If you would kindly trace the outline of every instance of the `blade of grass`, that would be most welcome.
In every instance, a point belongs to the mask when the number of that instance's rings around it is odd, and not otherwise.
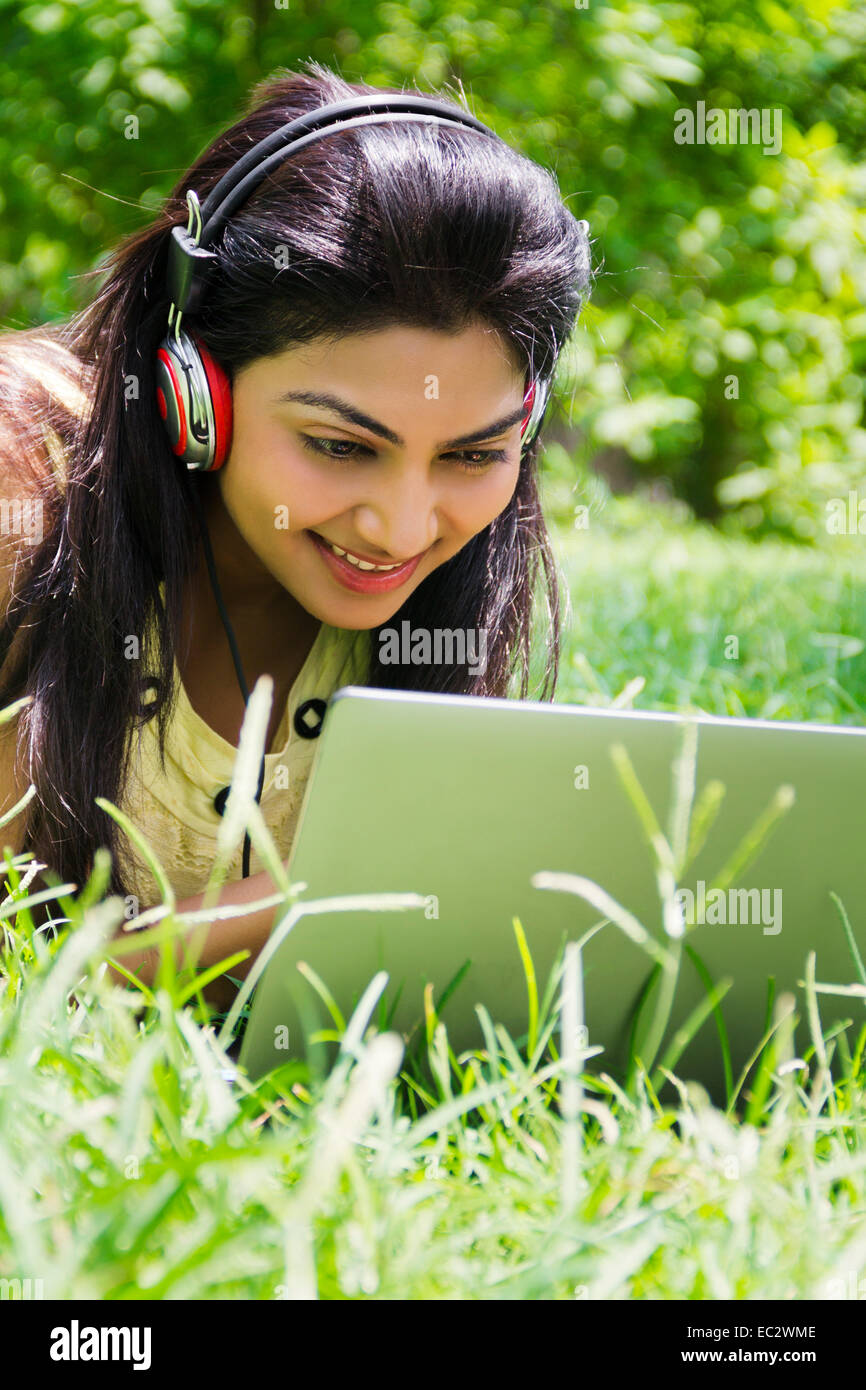
[[[724,1072],[726,1103],[730,1097],[731,1089],[733,1082],[733,1073],[730,1046],[724,1018],[719,1002],[713,1009],[714,1017],[721,1046]],[[689,945],[685,945],[685,950],[696,970],[707,994],[713,990],[714,986],[711,975],[695,949]]]
[[[763,845],[770,832],[778,821],[795,804],[795,791],[792,786],[785,784],[778,788],[767,807],[759,816],[743,837],[723,868],[715,877],[707,893],[714,889],[725,890],[743,871],[752,860]]]
[[[610,747],[610,754],[625,791],[642,824],[646,836],[655,853],[657,861],[671,872],[675,872],[674,854],[670,844],[661,829],[651,805],[638,778],[625,746],[619,742]]]
[[[656,942],[638,920],[592,880],[574,874],[543,871],[532,876],[531,883],[536,888],[569,893],[581,897],[615,924],[636,944],[640,946],[661,965],[669,963],[669,952]]]
[[[697,720],[690,718],[683,722],[680,750],[672,763],[672,807],[668,838],[671,847],[674,864],[673,872],[675,876],[681,874],[687,851],[689,826],[695,792],[698,734]]]
[[[518,917],[513,917],[512,922],[524,972],[528,1001],[528,1025],[527,1054],[532,1055],[535,1049],[538,1025],[538,996],[537,983],[534,966],[523,927]]]
[[[845,908],[839,896],[834,892],[830,890],[830,896],[840,916],[849,949],[861,982],[866,986],[866,970]]]
[[[296,969],[312,986],[325,1006],[333,1021],[338,1032],[342,1035],[346,1029],[346,1021],[333,996],[321,978],[311,966],[303,961],[296,961]]]
[[[713,987],[709,992],[692,1010],[683,1024],[675,1033],[653,1075],[653,1084],[657,1089],[660,1085],[659,1072],[672,1071],[682,1055],[707,1018],[717,1009],[721,1001],[733,985],[733,978],[726,977]]]
[[[718,779],[712,779],[704,785],[696,800],[690,828],[688,845],[685,858],[681,871],[681,876],[693,862],[702,848],[717,817],[726,793],[726,786]]]
[[[467,959],[445,987],[437,1005],[437,1013],[440,1017],[448,1001],[453,995],[466,975],[472,964],[471,959]]]

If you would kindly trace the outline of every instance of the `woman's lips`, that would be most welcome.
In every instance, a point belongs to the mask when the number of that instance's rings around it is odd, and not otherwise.
[[[407,581],[424,557],[426,551],[394,569],[380,572],[369,570],[361,570],[343,557],[338,557],[316,532],[308,531],[310,538],[334,577],[339,582],[346,588],[358,593],[384,593],[399,587]]]

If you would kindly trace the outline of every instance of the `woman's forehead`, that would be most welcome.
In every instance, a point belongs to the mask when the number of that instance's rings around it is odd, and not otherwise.
[[[389,370],[434,371],[436,364],[446,369],[451,365],[461,372],[471,364],[474,380],[479,378],[479,369],[495,378],[514,373],[522,376],[524,370],[515,347],[494,326],[476,322],[462,328],[449,331],[406,324],[394,324],[371,330],[348,333],[337,338],[331,335],[288,347],[249,365],[262,368],[260,374],[287,369],[315,371],[341,369],[363,378],[386,366]]]

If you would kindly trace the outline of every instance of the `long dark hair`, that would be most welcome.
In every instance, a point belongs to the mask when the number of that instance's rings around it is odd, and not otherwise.
[[[65,491],[50,502],[44,538],[16,571],[0,677],[0,707],[28,693],[32,698],[18,718],[18,755],[37,791],[28,808],[23,844],[65,879],[83,884],[99,844],[113,851],[111,891],[126,895],[119,830],[93,800],[98,794],[120,805],[128,768],[128,731],[146,718],[156,718],[161,753],[173,706],[173,670],[185,584],[194,566],[200,528],[193,490],[214,483],[174,460],[154,404],[154,355],[168,323],[164,274],[170,227],[187,221],[186,190],[193,187],[202,200],[236,159],[277,127],[327,102],[386,89],[349,83],[315,62],[303,74],[280,70],[254,89],[247,114],[216,138],[177,184],[154,223],[122,241],[96,274],[108,274],[92,303],[72,320],[41,335],[79,364],[91,406],[85,413],[66,412],[55,430],[66,447]],[[494,327],[526,370],[544,375],[575,323],[592,281],[586,227],[567,210],[552,175],[503,143],[463,130],[396,123],[334,134],[278,167],[230,219],[219,243],[221,255],[204,310],[186,319],[231,377],[254,360],[310,339],[399,324],[455,332],[479,320]],[[548,650],[540,698],[552,698],[559,654],[560,595],[537,490],[537,440],[524,456],[515,493],[505,511],[424,581],[389,623],[425,628],[487,630],[487,669],[474,675],[464,667],[379,664],[378,630],[371,634],[369,685],[505,696],[519,667],[521,697],[529,689],[531,617],[540,575]],[[130,634],[139,636],[141,661],[124,659]],[[155,680],[155,699],[144,705],[144,671]],[[143,647],[152,616],[157,634],[153,651]],[[277,274],[276,247],[289,250]]]

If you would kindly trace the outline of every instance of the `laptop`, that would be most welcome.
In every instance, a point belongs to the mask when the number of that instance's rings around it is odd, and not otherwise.
[[[702,1082],[717,1102],[725,1097],[724,1033],[735,1078],[772,1022],[772,999],[789,990],[797,999],[796,1055],[810,1045],[803,987],[808,953],[815,950],[817,982],[849,985],[861,979],[833,892],[842,901],[862,956],[866,956],[864,877],[866,729],[787,722],[614,710],[536,702],[345,687],[329,701],[289,864],[291,882],[304,885],[297,902],[361,894],[414,894],[410,909],[300,915],[270,957],[253,994],[238,1062],[253,1082],[295,1057],[320,1073],[334,1062],[333,1020],[314,978],[323,983],[346,1022],[377,971],[389,978],[371,1019],[424,1049],[426,985],[455,1055],[487,1046],[477,1004],[521,1046],[530,1028],[528,991],[515,917],[525,937],[541,999],[566,942],[579,941],[588,1047],[601,1049],[583,1067],[623,1079],[631,1049],[646,1042],[660,983],[652,944],[682,951],[674,1000],[657,1063],[674,1033],[724,979],[731,982],[675,1064],[677,1076]],[[673,772],[692,725],[694,801],[706,838],[664,909],[647,830],[622,781],[630,766],[662,831],[674,846],[686,843],[682,812],[675,831],[670,822],[676,796]],[[818,994],[823,1027],[848,1020],[850,1040],[866,1020],[864,997]],[[596,884],[619,908],[563,890],[556,874]],[[760,850],[746,863],[738,848],[762,814],[771,823]],[[724,865],[735,871],[726,888],[712,887]],[[640,924],[653,940],[640,942],[622,924]]]

